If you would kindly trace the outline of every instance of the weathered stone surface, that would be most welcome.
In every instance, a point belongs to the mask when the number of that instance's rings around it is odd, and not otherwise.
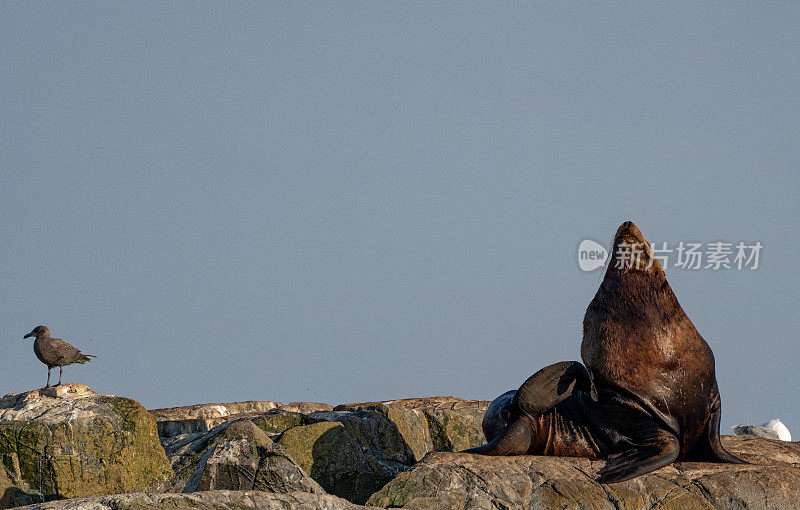
[[[4,396],[0,402],[0,509],[43,499],[100,495],[112,493],[161,490],[174,475],[158,439],[154,419],[141,405],[131,399],[98,394],[82,384],[65,384],[60,386]]]
[[[277,409],[261,414],[250,419],[253,423],[266,432],[271,436],[276,437],[291,428],[298,426],[306,425],[317,422],[317,420],[307,415],[282,409]]]
[[[297,490],[316,492],[323,489],[303,472],[280,446],[273,443],[268,434],[248,419],[240,418],[226,422],[199,436],[184,435],[182,440],[169,442],[166,451],[176,476],[170,489],[174,492],[190,492],[217,489],[278,491]]]
[[[380,441],[378,437],[372,438],[355,430],[349,416],[341,418],[349,424],[347,425],[337,421],[321,422],[289,429],[282,436],[279,443],[300,466],[328,492],[357,503],[362,503],[373,493],[407,466],[394,461],[372,455],[362,448],[362,444],[371,440]],[[387,448],[383,453],[390,453]]]
[[[429,454],[414,469],[402,473],[370,498],[367,503],[383,507],[440,509],[461,508],[500,508],[685,509],[759,509],[796,508],[800,494],[800,444],[762,439],[726,436],[723,440],[727,449],[758,465],[737,465],[701,463],[677,463],[626,482],[602,485],[594,481],[595,474],[605,462],[585,459],[529,456],[495,457],[442,452]]]
[[[150,410],[156,421],[215,418],[245,414],[262,413],[272,409],[278,408],[281,404],[277,402],[267,401],[243,401],[245,402],[223,403],[209,403]]]
[[[306,414],[316,412],[333,411],[333,407],[327,404],[315,402],[292,402],[292,403],[280,405],[280,409],[286,411]]]
[[[218,437],[232,419],[246,419],[264,431],[282,446],[293,460],[328,492],[361,504],[374,492],[432,450],[459,450],[478,445],[483,441],[480,423],[488,402],[458,399],[451,397],[433,397],[385,402],[358,403],[339,406],[334,410],[325,404],[311,403],[294,403],[290,404],[262,403],[262,408],[277,406],[260,413],[252,410],[256,407],[252,402],[239,409],[228,403],[223,410],[241,412],[224,416],[219,404],[153,411],[161,419],[187,418],[207,420],[218,420],[222,422],[210,431],[162,437],[162,442],[177,476],[172,491],[203,489],[197,480],[189,484],[190,476],[204,459],[222,453],[218,441],[225,441],[223,436]]]
[[[337,406],[334,411],[363,411],[381,414],[394,424],[413,454],[415,461],[420,461],[429,451],[458,451],[482,445],[484,441],[481,425],[482,418],[490,402],[482,400],[470,400],[451,397],[424,397],[381,402],[354,403]]]
[[[19,510],[184,510],[237,510],[248,509],[271,510],[356,510],[367,508],[355,505],[343,499],[328,495],[299,492],[284,494],[269,493],[257,491],[224,491],[220,490],[187,494],[166,493],[157,494],[134,493],[88,498],[56,501],[23,507]]]
[[[167,438],[189,433],[204,433],[225,422],[242,415],[254,415],[278,408],[281,404],[276,402],[266,401],[244,401],[246,402],[200,404],[187,406],[150,410],[157,423],[159,435],[163,438]]]
[[[450,397],[434,397],[384,402],[355,403],[339,406],[329,412],[314,412],[307,416],[319,422],[287,429],[279,440],[291,457],[327,491],[357,503],[362,503],[373,493],[399,473],[409,468],[429,451],[462,449],[478,445],[483,441],[480,423],[488,402],[463,400]]]
[[[152,410],[150,412],[156,420],[159,436],[163,439],[171,438],[187,434],[202,434],[225,422],[240,418],[250,418],[258,416],[273,410],[281,410],[297,413],[308,413],[318,411],[328,411],[333,408],[327,404],[308,402],[295,402],[288,404],[269,401],[248,401],[244,402],[201,404]]]
[[[215,447],[209,448],[198,464],[185,487],[184,492],[204,491],[221,489],[234,490],[253,490],[282,493],[301,491],[324,494],[323,489],[297,466],[281,446],[274,443],[265,432],[248,420],[238,420],[231,423],[214,439]]]

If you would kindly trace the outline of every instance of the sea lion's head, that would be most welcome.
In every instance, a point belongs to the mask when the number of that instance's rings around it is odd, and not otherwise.
[[[606,277],[614,275],[618,276],[635,273],[654,275],[663,277],[664,273],[660,263],[653,253],[652,247],[635,224],[630,221],[625,221],[617,230],[612,243],[612,248],[606,273]]]
[[[632,221],[626,221],[618,228],[613,241],[604,279],[588,308],[584,321],[584,338],[593,318],[605,319],[611,316],[630,327],[636,322],[644,322],[650,325],[666,323],[684,315],[668,283],[663,269],[652,248],[639,229]]]
[[[43,325],[39,325],[33,329],[30,333],[26,334],[23,338],[25,339],[31,337],[44,337],[49,336],[49,329]]]
[[[494,440],[501,432],[507,428],[512,417],[511,410],[511,402],[517,391],[518,390],[511,390],[501,395],[492,401],[485,413],[482,422],[482,429],[488,443]]]

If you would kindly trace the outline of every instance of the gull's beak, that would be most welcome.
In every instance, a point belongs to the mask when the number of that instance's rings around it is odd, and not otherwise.
[[[25,339],[26,339],[32,336],[33,336],[33,332],[31,332],[27,334],[22,338]]]

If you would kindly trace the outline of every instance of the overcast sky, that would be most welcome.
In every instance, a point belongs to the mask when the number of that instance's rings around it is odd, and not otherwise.
[[[99,392],[130,396],[150,408],[213,401],[257,400],[346,402],[437,395],[492,399],[551,362],[580,358],[582,317],[603,276],[579,270],[576,247],[586,237],[607,245],[620,222],[633,219],[650,241],[762,242],[758,270],[668,270],[668,279],[684,308],[714,351],[723,404],[723,429],[779,417],[800,438],[800,350],[798,202],[800,187],[800,7],[797,3],[557,2],[544,4],[396,2],[279,3],[119,2],[0,3],[0,339],[0,394],[41,387],[47,372],[22,336],[39,323],[97,358],[90,364],[65,368],[65,380],[85,383]]]

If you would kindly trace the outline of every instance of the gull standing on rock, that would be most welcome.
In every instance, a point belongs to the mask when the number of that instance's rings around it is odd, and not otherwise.
[[[97,356],[83,354],[83,353],[73,346],[59,338],[52,338],[47,327],[40,325],[33,329],[30,333],[26,334],[23,338],[35,337],[34,346],[34,351],[38,359],[48,367],[48,373],[47,382],[45,387],[49,387],[50,372],[53,367],[59,366],[59,381],[56,386],[60,385],[64,366],[76,363],[82,364]]]

